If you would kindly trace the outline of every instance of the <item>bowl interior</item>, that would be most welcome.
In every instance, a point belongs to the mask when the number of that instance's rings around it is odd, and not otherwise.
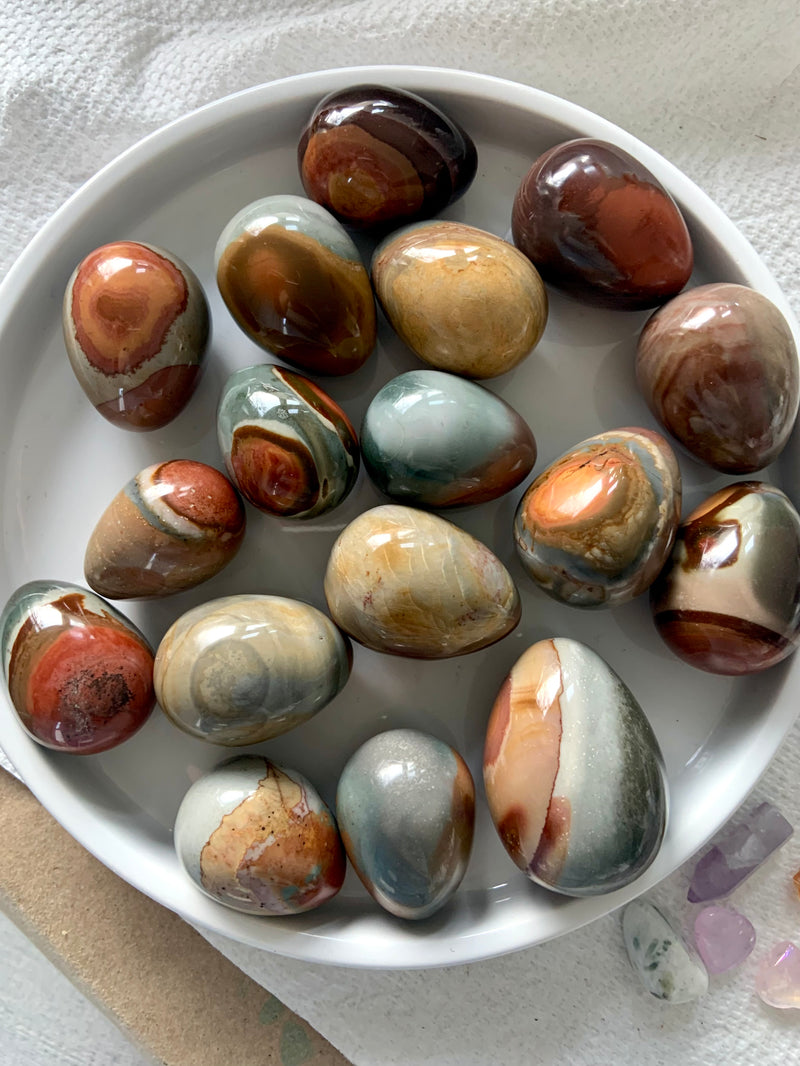
[[[190,782],[232,753],[180,734],[157,709],[140,734],[110,753],[82,758],[61,757],[30,742],[2,697],[0,743],[44,805],[84,845],[136,887],[199,924],[242,941],[303,959],[358,966],[413,967],[471,961],[558,936],[619,905],[665,876],[697,849],[738,806],[767,764],[796,715],[798,670],[790,661],[761,676],[736,681],[696,672],[671,656],[652,627],[646,596],[615,611],[584,612],[558,605],[533,587],[512,552],[511,521],[523,487],[498,501],[446,515],[489,545],[508,566],[523,596],[523,618],[517,630],[498,645],[461,659],[426,663],[382,656],[356,646],[353,676],[341,694],[310,723],[255,749],[306,774],[331,804],[342,765],[361,742],[382,729],[410,725],[455,745],[471,766],[479,796],[475,848],[461,889],[441,913],[421,923],[403,923],[378,910],[350,870],[341,895],[320,910],[291,920],[240,915],[205,898],[181,872],[171,844],[175,812]],[[42,230],[4,281],[0,303],[0,423],[3,535],[0,569],[1,600],[28,579],[50,578],[81,583],[84,547],[101,512],[129,477],[151,463],[186,456],[223,468],[214,432],[217,398],[228,373],[267,357],[234,326],[213,282],[213,254],[218,235],[233,214],[252,200],[277,192],[303,193],[295,165],[298,134],[316,101],[333,88],[369,81],[411,88],[452,114],[472,134],[479,151],[479,173],[467,195],[444,214],[506,236],[514,191],[531,162],[544,148],[579,134],[611,140],[636,156],[670,189],[687,217],[697,253],[693,284],[722,280],[745,283],[768,295],[797,327],[777,286],[749,245],[715,206],[676,169],[630,135],[581,109],[525,86],[462,72],[400,67],[346,70],[301,76],[226,98],[178,121],[131,149],[80,190]],[[514,868],[494,832],[482,796],[481,757],[485,725],[495,694],[514,661],[533,641],[558,634],[587,642],[623,677],[647,713],[664,752],[671,794],[669,828],[657,860],[637,883],[609,896],[570,901],[535,887]],[[126,434],[104,421],[86,400],[70,370],[61,335],[61,298],[72,268],[91,249],[115,239],[138,239],[167,248],[192,266],[206,289],[212,309],[213,335],[207,370],[193,401],[172,424],[151,434]],[[551,293],[550,319],[539,348],[517,370],[485,384],[513,404],[532,426],[539,448],[536,474],[570,446],[600,431],[633,425],[657,428],[635,386],[633,362],[636,338],[648,314],[591,309]],[[296,597],[325,609],[321,578],[332,542],[346,523],[365,509],[383,501],[362,471],[357,488],[340,508],[307,524],[269,518],[249,508],[245,546],[231,566],[201,587],[159,602],[118,605],[156,644],[175,618],[194,605],[231,593],[260,592]],[[421,365],[381,320],[378,351],[356,375],[321,382],[357,426],[372,395],[392,376]],[[685,511],[728,480],[680,453]],[[758,475],[793,492],[798,480],[792,444],[778,468]],[[360,241],[366,259],[373,244]]]

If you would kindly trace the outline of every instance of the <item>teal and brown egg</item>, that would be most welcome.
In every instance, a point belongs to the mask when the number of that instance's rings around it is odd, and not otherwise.
[[[184,459],[155,464],[142,470],[124,486],[102,514],[91,536],[85,553],[84,568],[87,582],[96,592],[113,599],[161,597],[194,587],[220,572],[235,556],[243,542],[246,522],[244,507],[235,489],[222,473],[203,463]]]
[[[228,746],[255,744],[284,733],[315,716],[337,695],[348,679],[352,663],[351,646],[326,615],[309,604],[277,596],[244,594],[225,597],[197,606],[178,618],[163,637],[156,655],[154,678],[157,698],[167,717],[184,732],[212,743]]]
[[[528,476],[536,460],[536,443],[530,427],[512,407],[495,394],[470,381],[436,370],[416,370],[397,376],[378,391],[368,407],[361,429],[361,445],[365,466],[374,483],[383,493],[399,502],[421,507],[442,508],[490,501],[511,490]]]
[[[247,755],[228,760],[197,780],[186,793],[178,812],[173,835],[179,860],[193,882],[211,898],[235,910],[264,916],[291,915],[314,909],[336,895],[345,879],[346,859],[334,818],[314,786],[299,772],[276,765],[262,757]]]
[[[359,369],[373,351],[376,338],[376,310],[369,278],[354,243],[337,220],[315,202],[293,195],[275,195],[253,202],[238,212],[224,228],[216,248],[216,278],[221,296],[239,327],[259,346],[302,369],[317,374],[344,375]]]
[[[583,644],[565,637],[536,642],[519,658],[499,692],[488,723],[484,755],[484,782],[491,815],[500,838],[516,865],[536,883],[569,896],[589,896],[610,892],[631,883],[651,864],[661,844],[667,817],[667,787],[661,751],[645,714],[626,685],[600,656]]]
[[[800,516],[783,491],[763,482],[742,481],[723,488],[701,503],[680,527],[671,557],[651,590],[651,606],[657,630],[670,649],[688,664],[716,674],[737,675],[757,672],[773,666],[794,652],[800,643]]]
[[[654,431],[627,428],[599,434],[575,446],[539,474],[519,502],[514,522],[514,541],[522,563],[535,582],[552,597],[576,607],[613,607],[634,598],[651,585],[669,556],[681,514],[681,478],[676,458],[666,440]]]
[[[383,908],[400,918],[423,919],[435,913],[450,899],[465,875],[474,832],[475,792],[471,773],[461,756],[447,744],[418,730],[398,729],[376,735],[361,746],[348,761],[339,779],[336,801],[337,820],[349,860],[368,891]]]
[[[247,500],[260,510],[281,517],[312,518],[337,506],[353,488],[359,471],[359,449],[356,434],[346,414],[321,388],[303,376],[276,365],[264,364],[236,371],[228,380],[223,389],[218,409],[217,428],[219,444],[229,474]]]

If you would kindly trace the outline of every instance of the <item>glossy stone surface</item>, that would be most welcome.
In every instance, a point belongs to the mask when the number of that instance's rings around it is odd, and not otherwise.
[[[198,383],[209,335],[209,315],[207,301],[197,277],[182,260],[161,248],[129,241],[120,241],[97,248],[77,266],[66,288],[63,305],[63,330],[68,357],[81,387],[102,416],[121,428],[139,431],[159,429],[176,417],[188,402]]]
[[[355,245],[340,224],[319,205],[299,196],[275,195],[254,202],[239,211],[221,232],[216,251],[217,287],[236,322],[257,345],[302,369],[318,374],[343,375],[359,369],[372,352],[376,337],[376,312],[370,281]]]
[[[599,655],[583,644],[568,638],[555,638],[534,643],[515,664],[496,698],[487,727],[483,766],[486,795],[493,822],[514,863],[536,883],[569,896],[591,896],[613,891],[635,880],[654,860],[664,833],[667,809],[666,779],[659,746],[646,716],[630,691]]]
[[[513,204],[512,229],[515,244],[530,258],[546,282],[589,303],[626,311],[658,306],[678,293],[688,281],[693,268],[693,250],[687,227],[676,204],[648,169],[614,144],[583,137],[554,146],[535,161],[521,183]]]
[[[795,888],[799,897],[800,897],[800,870],[798,870],[793,876],[792,880]]]
[[[760,999],[769,1006],[779,1009],[800,1009],[800,949],[790,941],[782,941],[773,947],[760,961],[755,980],[756,991]]]
[[[486,546],[456,526],[437,516],[399,505],[383,505],[363,513],[345,528],[334,544],[325,573],[324,588],[331,615],[337,625],[362,644],[377,651],[423,659],[445,658],[476,651],[502,638],[518,624],[521,610],[517,589],[503,564]]]
[[[311,718],[332,700],[348,680],[352,659],[349,645],[326,615],[306,603],[280,597],[264,595],[237,595],[217,599],[192,609],[180,617],[165,634],[156,654],[154,679],[158,701],[170,720],[183,731],[212,743],[230,746],[255,744],[282,734]]]
[[[726,828],[711,848],[698,862],[693,875],[687,897],[691,903],[707,902],[727,897],[765,862],[773,852],[783,845],[792,836],[793,828],[775,807],[765,802],[758,806],[746,819]]]
[[[669,556],[677,530],[681,505],[681,476],[676,459],[665,439],[652,431],[636,428],[602,433],[577,445],[542,472],[526,491],[517,508],[514,523],[514,542],[525,569],[543,590],[556,599],[577,607],[605,607],[619,605],[637,596],[651,585]]]
[[[346,859],[333,816],[311,783],[300,773],[276,765],[262,757],[247,754],[224,763],[196,781],[187,792],[178,811],[174,833],[177,855],[191,879],[210,897],[238,911],[266,916],[299,914],[319,906],[337,894],[345,877]]]
[[[372,280],[382,308],[397,334],[423,361],[436,368],[474,378],[490,378],[507,372],[528,356],[540,339],[547,321],[548,307],[546,292],[536,269],[513,245],[485,231],[457,222],[439,220],[410,226],[388,237],[375,251],[372,261]]]
[[[632,967],[649,993],[657,998],[675,1004],[691,1002],[705,995],[708,990],[708,974],[701,961],[684,939],[673,921],[647,900],[638,899],[628,903],[623,912],[622,924],[624,941]]]
[[[651,590],[651,606],[658,633],[674,653],[692,666],[714,673],[734,675],[763,671],[793,653],[800,639],[800,517],[787,497],[778,489],[765,483],[744,481],[722,489],[698,506],[679,528],[672,556]]]
[[[230,482],[216,469],[192,460],[174,460],[145,468],[125,485],[101,516],[89,540],[84,561],[86,581],[99,594],[115,599],[160,597],[194,587],[218,573],[234,558],[243,540],[246,520],[242,503]]]
[[[0,652],[11,701],[24,728],[37,743],[57,751],[75,754],[92,754],[108,750],[129,738],[145,723],[155,703],[153,687],[153,651],[144,636],[120,612],[88,590],[66,583],[33,581],[15,590],[0,616]]]
[[[700,911],[694,919],[694,934],[698,952],[709,974],[719,974],[727,971],[742,963],[751,953],[755,945],[756,939],[755,929],[750,921],[743,915],[731,908],[719,906],[709,906]]]
[[[348,858],[368,891],[383,908],[400,918],[426,919],[445,905],[460,884],[467,867],[474,831],[475,791],[470,771],[461,756],[446,743],[416,730],[400,729],[377,734],[360,747],[345,765],[338,785],[336,803],[337,819]]]
[[[459,125],[432,104],[413,93],[377,85],[359,85],[331,93],[318,104],[300,138],[298,157],[301,178],[308,196],[331,211],[342,222],[353,227],[375,231],[435,215],[465,192],[476,174],[477,156],[473,141]]]
[[[381,491],[400,502],[416,506],[440,508],[485,502],[507,493],[527,477],[536,461],[536,444],[532,431],[518,413],[499,397],[471,381],[437,371],[418,370],[402,374],[390,381],[375,395],[366,412],[361,431],[361,444],[367,472]]]
[[[797,351],[790,328],[778,308],[762,294],[739,284],[712,284],[694,288],[676,297],[652,316],[642,332],[637,348],[636,375],[642,394],[660,424],[696,458],[721,471],[743,474],[760,470],[775,459],[786,444],[797,414],[800,385]]]
[[[322,389],[305,377],[276,365],[267,364],[245,368],[232,374],[222,390],[217,419],[218,440],[229,474],[248,501],[264,512],[282,517],[311,518],[328,511],[339,504],[355,485],[359,467],[359,449],[356,434],[346,414]]]

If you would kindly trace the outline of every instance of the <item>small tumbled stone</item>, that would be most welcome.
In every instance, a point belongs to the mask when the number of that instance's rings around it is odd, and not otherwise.
[[[757,971],[755,981],[756,992],[761,1000],[768,1005],[780,1009],[800,1009],[800,949],[789,941],[782,941],[776,945],[762,958]]]
[[[799,897],[800,895],[800,869],[793,875],[793,882],[797,891]]]
[[[695,918],[694,927],[695,942],[700,956],[710,974],[720,974],[742,963],[753,950],[756,939],[755,929],[752,924],[745,916],[730,908],[712,905],[701,910]]]
[[[628,904],[623,913],[622,923],[624,942],[633,968],[650,994],[671,1003],[686,1003],[701,997],[708,991],[708,974],[701,960],[666,916],[654,905],[644,900],[637,899]]]
[[[709,902],[726,897],[741,884],[776,850],[793,834],[793,827],[774,806],[765,802],[754,810],[747,821],[739,823],[727,829],[710,850],[697,864],[687,896],[691,903]]]

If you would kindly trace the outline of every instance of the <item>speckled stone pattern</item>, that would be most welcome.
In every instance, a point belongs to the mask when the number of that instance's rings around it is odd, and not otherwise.
[[[546,593],[576,607],[611,607],[628,601],[649,588],[668,558],[675,538],[681,507],[681,477],[677,461],[665,438],[650,430],[632,428],[603,433],[586,440],[558,459],[536,478],[519,502],[514,521],[514,539],[518,554],[528,573]]]
[[[477,154],[471,137],[451,118],[429,102],[411,92],[377,85],[360,85],[331,93],[318,104],[300,138],[298,153],[300,175],[308,196],[331,211],[342,222],[353,227],[375,231],[435,215],[463,194],[476,176]]]
[[[186,733],[220,745],[235,746],[258,743],[281,734],[308,720],[328,704],[347,682],[352,662],[350,645],[326,616],[308,603],[268,595],[235,595],[211,601],[186,612],[169,628],[157,650],[154,675],[157,698],[168,718]]]
[[[651,590],[651,605],[657,630],[673,652],[691,665],[713,673],[735,675],[756,672],[774,665],[794,652],[800,640],[800,516],[782,491],[766,483],[742,481],[718,491],[697,507],[680,527],[670,560]]]
[[[382,907],[400,918],[423,919],[441,909],[459,886],[466,870],[473,838],[475,801],[474,783],[466,763],[454,749],[442,741],[415,730],[401,729],[378,734],[363,744],[350,759],[341,774],[336,798],[337,818],[348,857],[367,890]]]
[[[112,423],[126,429],[142,431],[161,428],[177,416],[190,399],[198,383],[209,335],[209,309],[200,282],[185,262],[159,247],[128,241],[120,241],[97,248],[78,265],[67,286],[63,306],[63,330],[68,357],[80,385],[100,413]]]
[[[229,760],[196,781],[187,792],[177,814],[174,835],[176,850],[183,867],[199,888],[212,898],[238,911],[265,916],[298,914],[320,906],[340,890],[347,864],[335,820],[313,785],[299,772],[278,766],[262,757],[248,755]]]
[[[521,610],[518,592],[506,568],[485,545],[441,517],[400,505],[384,505],[363,513],[346,527],[333,546],[325,574],[324,589],[331,615],[337,625],[359,642],[377,651],[423,659],[445,658],[475,651],[499,640],[517,626]]]
[[[488,232],[454,221],[436,221],[412,225],[391,235],[377,247],[372,260],[372,280],[381,305],[397,334],[423,361],[436,368],[474,378],[491,378],[509,371],[529,355],[542,336],[547,321],[548,303],[544,285],[535,268],[513,245]]]
[[[688,1003],[705,995],[708,990],[708,974],[701,960],[679,932],[674,921],[646,899],[637,899],[628,904],[623,912],[622,927],[624,941],[631,964],[647,991],[655,997],[673,1004]]]
[[[488,805],[497,831],[512,859],[534,882],[566,895],[587,896],[609,892],[633,882],[652,863],[664,834],[667,806],[667,786],[660,748],[645,715],[628,688],[595,651],[569,638],[556,638],[535,643],[519,658],[498,694],[488,723],[484,755],[484,778]]]
[[[786,445],[796,417],[800,392],[797,351],[790,328],[778,308],[763,295],[742,285],[720,283],[701,286],[682,293],[650,317],[642,333],[637,348],[636,373],[641,392],[659,422],[696,458],[720,471],[743,474],[758,471],[773,461]]]
[[[376,310],[369,279],[356,247],[342,226],[324,208],[300,196],[276,195],[253,202],[237,213],[224,229],[216,247],[217,283],[224,301],[238,325],[258,345],[301,369],[320,374],[343,375],[359,369],[374,349],[376,334]]]
[[[46,747],[73,754],[93,754],[111,749],[135,733],[146,721],[154,705],[153,676],[153,652],[143,635],[118,611],[90,591],[71,584],[37,581],[22,586],[11,596],[0,618],[0,651],[10,698],[22,725],[34,740]]]
[[[223,388],[218,410],[217,427],[219,443],[229,474],[248,501],[264,512],[282,517],[311,518],[328,511],[341,503],[355,485],[360,463],[358,440],[354,429],[344,411],[318,386],[305,377],[275,365],[266,364],[242,369],[232,374]]]
[[[677,205],[652,174],[643,165],[622,150],[604,141],[582,138],[555,145],[535,160],[520,186],[513,204],[512,230],[515,243],[536,266],[546,282],[586,302],[622,310],[633,310],[660,305],[678,293],[688,281],[693,269],[693,251],[689,232]]]
[[[91,535],[85,555],[84,566],[87,583],[99,594],[115,599],[161,597],[196,586],[221,571],[236,556],[244,537],[246,521],[243,504],[230,482],[216,469],[193,460],[175,460],[147,467],[127,483],[104,512]]]
[[[536,443],[530,427],[512,407],[488,390],[461,378],[437,371],[419,370],[399,375],[379,390],[369,405],[362,425],[361,442],[365,466],[375,485],[389,497],[414,506],[441,508],[491,501],[514,488],[528,476],[536,460]]]

